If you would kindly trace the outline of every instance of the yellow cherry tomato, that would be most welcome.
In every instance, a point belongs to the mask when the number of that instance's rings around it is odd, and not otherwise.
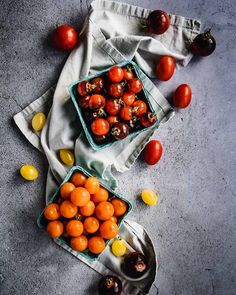
[[[75,160],[74,155],[72,150],[65,149],[61,149],[59,152],[60,158],[62,162],[66,165],[71,166],[73,165]]]
[[[36,113],[32,119],[32,123],[31,121],[32,127],[33,129],[38,132],[42,130],[46,122],[46,117],[44,113],[40,112],[38,113]]]
[[[28,164],[21,166],[20,173],[21,175],[24,179],[29,181],[34,180],[38,178],[38,170],[32,165]]]
[[[158,200],[157,192],[156,194],[154,191],[150,190],[143,190],[141,194],[141,197],[144,203],[150,206],[155,206],[157,204]]]
[[[126,248],[127,249],[125,241],[121,239],[115,239],[111,246],[112,252],[115,256],[119,257],[123,256],[126,252]]]

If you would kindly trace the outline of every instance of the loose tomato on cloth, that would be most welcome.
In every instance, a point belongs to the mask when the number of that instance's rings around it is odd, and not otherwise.
[[[76,45],[78,41],[78,36],[77,32],[72,26],[66,25],[61,25],[54,30],[52,36],[52,42],[53,46],[61,50],[72,50]]]

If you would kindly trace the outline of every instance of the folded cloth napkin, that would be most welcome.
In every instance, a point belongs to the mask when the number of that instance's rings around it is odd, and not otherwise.
[[[180,16],[170,15],[170,28],[162,35],[156,35],[144,33],[140,29],[140,23],[148,17],[150,10],[135,6],[111,1],[98,0],[92,2],[80,36],[81,41],[78,47],[71,52],[64,66],[57,84],[19,113],[14,116],[14,120],[24,135],[36,148],[45,153],[49,163],[49,167],[46,190],[47,201],[49,200],[57,185],[61,183],[67,172],[68,168],[59,161],[58,156],[59,149],[73,149],[76,157],[76,164],[81,166],[92,174],[102,178],[112,187],[116,187],[116,180],[110,170],[123,172],[130,168],[155,130],[150,128],[140,134],[115,143],[108,148],[97,151],[91,149],[81,128],[79,120],[70,98],[68,88],[71,83],[88,75],[95,73],[101,69],[126,60],[134,60],[142,70],[138,73],[142,76],[144,86],[148,92],[150,101],[157,114],[160,124],[164,123],[175,114],[170,105],[148,77],[155,77],[153,63],[163,55],[169,55],[175,58],[177,68],[188,64],[192,56],[188,49],[188,43],[200,32],[200,21],[194,20]],[[138,294],[147,293],[155,278],[156,266],[154,250],[150,240],[142,227],[128,220],[120,230],[129,237],[130,247],[147,253],[153,263],[150,271],[151,275],[143,281],[134,284],[130,281],[125,281],[126,294]],[[102,274],[113,271],[123,277],[117,265],[117,258],[111,258],[108,247],[97,262],[90,263],[84,260],[67,246],[68,251],[72,252],[80,259]],[[41,111],[47,114],[47,121],[41,133],[36,133],[31,130],[30,123],[34,114]]]

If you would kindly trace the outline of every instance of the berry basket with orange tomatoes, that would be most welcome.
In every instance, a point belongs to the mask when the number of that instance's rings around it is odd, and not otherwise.
[[[107,69],[100,71],[94,75],[89,76],[72,84],[69,89],[71,97],[79,117],[87,138],[91,146],[95,151],[109,146],[117,141],[122,140],[131,135],[138,134],[151,126],[159,124],[158,119],[153,109],[149,99],[148,93],[143,84],[140,74],[141,69],[133,61],[127,61],[117,64]]]
[[[123,220],[132,209],[132,204],[96,178],[79,166],[74,166],[69,172],[60,186],[56,191],[48,204],[38,218],[38,226],[45,229],[50,237],[58,239],[61,245],[71,247],[70,251],[76,251],[76,254],[81,255],[91,261],[95,260],[104,249],[111,239],[116,237]]]

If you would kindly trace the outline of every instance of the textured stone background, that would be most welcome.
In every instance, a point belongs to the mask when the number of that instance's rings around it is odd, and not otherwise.
[[[169,83],[159,83],[159,87],[167,97],[178,84],[185,82],[191,84],[193,91],[193,102],[187,110],[178,111],[175,117],[154,135],[164,144],[164,154],[160,163],[154,167],[148,167],[139,159],[129,172],[117,175],[119,182],[119,191],[124,193],[134,203],[134,210],[131,218],[143,224],[152,238],[158,255],[160,267],[156,279],[156,284],[161,295],[179,294],[184,295],[201,295],[205,294],[230,295],[236,294],[236,247],[236,200],[235,191],[236,153],[235,149],[236,107],[235,91],[236,81],[236,34],[236,5],[234,0],[199,0],[151,1],[129,0],[128,3],[137,4],[154,9],[161,8],[170,12],[200,19],[204,28],[213,26],[213,32],[218,43],[216,52],[208,58],[192,61],[188,67],[177,72]],[[0,294],[5,295],[16,294],[27,295],[38,294],[63,294],[95,295],[95,288],[90,286],[99,280],[99,275],[52,242],[36,225],[36,218],[44,205],[44,189],[47,166],[46,158],[27,142],[12,120],[12,116],[39,96],[56,81],[67,56],[50,48],[46,42],[48,34],[56,23],[71,23],[79,29],[87,12],[89,1],[63,0],[40,1],[26,0],[2,0],[0,11],[0,49],[0,84],[1,102],[0,157],[1,161],[0,186]],[[160,202],[156,208],[146,208],[137,197],[142,188],[151,187],[159,192]],[[40,179],[33,183],[26,183],[18,176],[18,169],[24,163],[34,163],[40,171]]]

